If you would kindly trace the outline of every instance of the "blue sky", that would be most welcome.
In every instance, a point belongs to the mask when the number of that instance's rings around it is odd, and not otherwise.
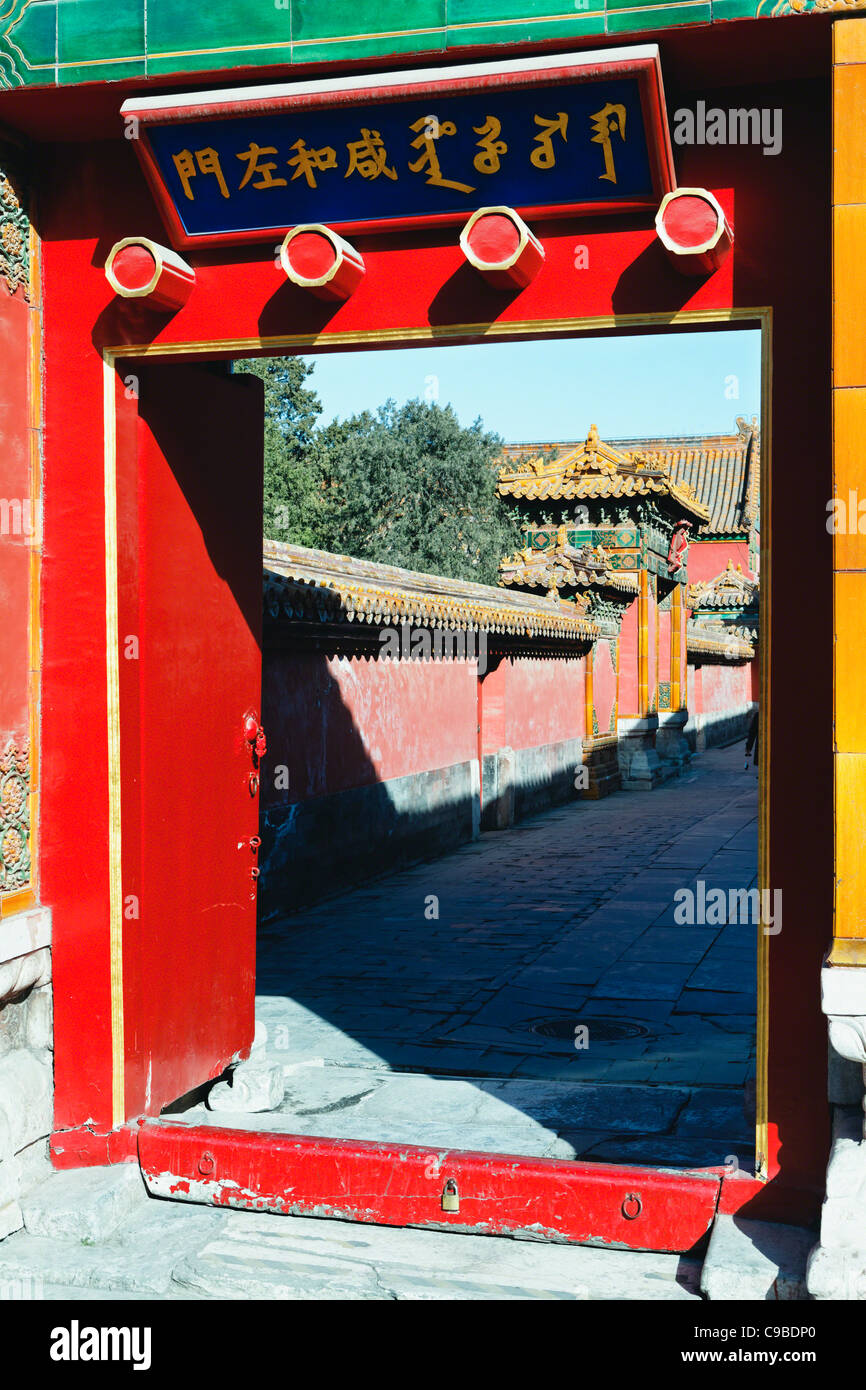
[[[481,415],[487,428],[497,431],[508,441],[580,438],[593,422],[603,436],[618,437],[731,432],[738,414],[749,418],[760,411],[760,333],[756,330],[715,331],[608,338],[580,338],[328,354],[306,359],[316,364],[308,384],[316,389],[324,408],[322,423],[374,408],[391,396],[399,402],[418,397],[450,403],[465,426]]]

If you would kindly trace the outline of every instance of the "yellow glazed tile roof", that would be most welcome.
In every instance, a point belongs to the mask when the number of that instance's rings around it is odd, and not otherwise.
[[[740,663],[752,660],[755,655],[755,646],[749,634],[728,630],[721,624],[716,627],[690,620],[687,624],[686,645],[688,655],[721,657],[736,663]]]
[[[328,623],[408,624],[438,628],[471,629],[524,637],[553,637],[585,641],[597,636],[600,629],[583,615],[583,609],[573,602],[509,591],[500,588],[418,572],[265,539],[264,552],[265,611],[274,619]]]
[[[583,590],[594,588],[618,591],[625,599],[638,595],[639,588],[636,576],[621,572],[614,572],[608,567],[606,553],[600,545],[594,549],[588,546],[576,549],[567,542],[567,526],[558,527],[557,544],[555,548],[542,551],[526,548],[503,558],[500,564],[500,583],[505,586],[529,587],[542,589],[553,594],[561,588]],[[589,601],[578,593],[576,602],[585,607]]]
[[[687,601],[690,608],[695,610],[754,607],[758,600],[759,590],[759,581],[743,574],[741,564],[734,569],[733,563],[729,558],[726,569],[711,580],[693,583],[688,586]]]
[[[701,534],[733,534],[748,531],[758,516],[760,476],[760,436],[757,421],[737,418],[737,433],[699,436],[679,436],[667,438],[611,439],[604,446],[609,454],[634,462],[638,457],[652,467],[660,467],[675,486],[688,488],[708,514],[698,529]],[[513,494],[542,500],[583,496],[627,496],[658,489],[623,489],[619,492],[549,488],[548,480],[557,477],[568,462],[586,446],[578,442],[507,444],[503,450],[503,458],[516,474],[518,464],[536,458],[548,463],[558,451],[561,456],[540,474],[536,492],[528,490]]]
[[[586,441],[553,461],[542,456],[530,457],[516,468],[505,466],[500,470],[498,489],[501,496],[537,500],[620,498],[654,495],[671,497],[683,511],[700,524],[709,521],[709,509],[696,498],[689,483],[679,481],[671,475],[670,466],[663,458],[646,456],[637,450],[626,452],[600,440],[596,426],[592,424]]]

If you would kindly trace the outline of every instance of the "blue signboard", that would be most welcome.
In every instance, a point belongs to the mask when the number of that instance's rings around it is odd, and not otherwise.
[[[375,102],[293,107],[162,123],[155,111],[144,132],[154,173],[168,197],[184,239],[260,236],[309,222],[353,228],[468,214],[480,206],[561,209],[646,206],[654,195],[649,138],[644,122],[638,76],[614,76],[600,80],[516,86],[504,84],[450,94],[419,94]]]

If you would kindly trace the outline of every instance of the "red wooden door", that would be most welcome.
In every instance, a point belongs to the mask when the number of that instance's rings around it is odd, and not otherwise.
[[[118,470],[119,559],[120,741],[123,901],[123,1050],[126,1117],[152,1113],[218,1074],[251,1044],[254,1029],[256,836],[258,831],[257,759],[244,727],[245,715],[260,713],[261,671],[263,386],[257,378],[229,375],[220,367],[136,364],[139,410],[117,452],[135,465]]]

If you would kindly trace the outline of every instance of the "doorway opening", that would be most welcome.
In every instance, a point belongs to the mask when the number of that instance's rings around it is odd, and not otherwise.
[[[762,349],[760,330],[705,331],[546,339],[315,356],[265,364],[272,465],[266,459],[264,635],[257,990],[258,1065],[280,1070],[283,1095],[274,1108],[248,1110],[224,1081],[173,1118],[185,1123],[347,1141],[706,1173],[759,1172],[758,960],[763,936],[778,929],[759,869],[760,625]]]

